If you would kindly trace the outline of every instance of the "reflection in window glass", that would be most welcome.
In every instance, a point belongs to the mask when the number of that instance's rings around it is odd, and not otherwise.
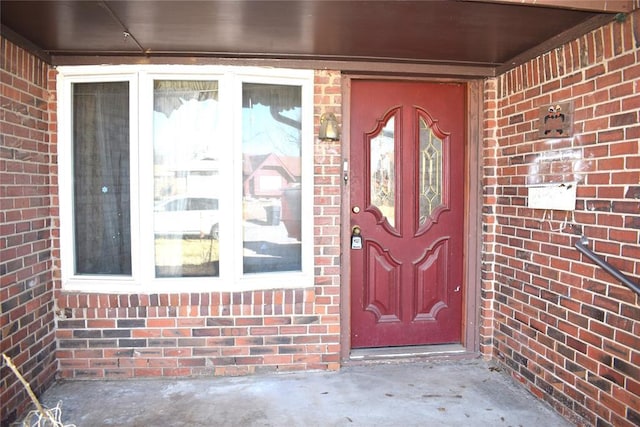
[[[214,81],[193,81],[155,80],[154,86],[153,142],[154,152],[154,218],[155,264],[157,277],[219,276],[219,246],[218,238],[219,222],[218,189],[221,185],[219,179],[218,100],[218,84]]]
[[[394,145],[395,147],[394,120],[392,116],[382,129],[380,133],[371,140],[370,168],[371,174],[370,180],[371,192],[371,205],[376,206],[386,218],[391,226],[395,226],[395,166],[394,162],[395,156]]]
[[[129,82],[109,82],[105,83],[73,83],[73,136],[74,186],[75,264],[76,274],[131,275],[130,174],[129,147]]]
[[[301,87],[293,86],[244,83],[243,88],[242,125],[243,186],[243,274],[288,271],[301,271]]]

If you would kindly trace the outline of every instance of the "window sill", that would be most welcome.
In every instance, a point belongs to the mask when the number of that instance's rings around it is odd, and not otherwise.
[[[72,293],[132,294],[183,293],[236,292],[310,288],[314,287],[313,276],[301,273],[278,274],[274,273],[233,281],[216,278],[174,278],[156,279],[143,283],[133,280],[98,277],[85,278],[77,277],[63,281],[62,291]]]

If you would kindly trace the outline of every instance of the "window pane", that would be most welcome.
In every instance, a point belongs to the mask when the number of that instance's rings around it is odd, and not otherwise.
[[[154,82],[153,144],[154,150],[154,217],[155,265],[157,277],[219,276],[218,232],[219,228],[219,188],[221,184],[219,173],[218,84],[214,81],[158,81]]]
[[[129,82],[110,82],[106,83],[77,83],[73,85],[73,130],[75,262],[76,274],[98,274],[131,275],[130,183],[129,132]]]
[[[286,271],[301,271],[301,87],[292,86],[244,83],[243,90],[242,133],[243,175],[243,269],[244,274]]]
[[[371,174],[370,183],[371,205],[376,206],[386,218],[391,226],[395,226],[395,120],[392,116],[385,124],[380,133],[371,140],[371,155],[370,159],[371,163],[370,168]]]

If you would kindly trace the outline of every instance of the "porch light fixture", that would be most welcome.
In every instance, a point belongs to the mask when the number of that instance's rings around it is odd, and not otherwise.
[[[320,140],[327,141],[336,141],[340,138],[337,119],[333,113],[323,113],[320,118],[320,127],[318,137]]]

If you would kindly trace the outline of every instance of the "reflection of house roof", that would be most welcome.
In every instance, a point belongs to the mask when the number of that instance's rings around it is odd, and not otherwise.
[[[279,156],[270,152],[270,154],[256,155],[251,155],[245,154],[243,160],[243,174],[246,180],[254,176],[256,172],[262,169],[279,169],[282,174],[290,181],[297,181],[301,175],[300,158],[291,156]]]

